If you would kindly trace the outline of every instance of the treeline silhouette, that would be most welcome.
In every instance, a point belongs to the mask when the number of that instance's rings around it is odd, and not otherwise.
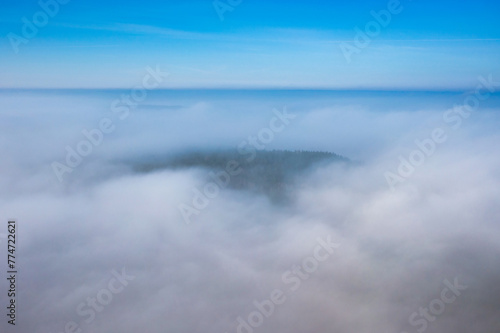
[[[293,188],[294,178],[298,176],[305,171],[315,166],[336,162],[350,162],[347,158],[330,152],[298,150],[294,151],[286,150],[256,151],[255,155],[243,154],[230,150],[221,150],[217,151],[193,151],[176,155],[164,159],[156,157],[148,162],[136,165],[135,170],[139,172],[150,172],[155,170],[164,169],[205,168],[216,173],[225,170],[229,161],[235,161],[242,170],[238,175],[232,176],[227,188],[247,190],[265,194],[275,201],[282,201],[288,197]]]

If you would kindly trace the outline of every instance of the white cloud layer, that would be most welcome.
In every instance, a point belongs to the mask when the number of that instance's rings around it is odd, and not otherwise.
[[[18,326],[14,329],[2,318],[2,332],[64,332],[65,328],[90,332],[177,332],[230,333],[305,332],[494,332],[500,331],[499,205],[500,183],[498,141],[499,110],[491,100],[455,130],[450,130],[441,117],[458,97],[439,100],[424,96],[406,102],[400,97],[299,98],[290,96],[256,98],[181,95],[164,97],[153,93],[144,104],[155,107],[140,107],[122,122],[108,108],[114,92],[100,94],[4,94],[1,104],[0,151],[3,159],[0,176],[0,215],[4,222],[12,216],[18,220]],[[164,170],[146,174],[134,173],[125,163],[153,154],[170,154],[192,148],[208,149],[219,148],[236,149],[238,143],[267,126],[273,110],[285,107],[298,117],[266,148],[327,150],[353,158],[361,163],[348,167],[335,164],[319,167],[298,177],[292,204],[273,204],[266,196],[225,189],[187,226],[177,208],[179,202],[190,202],[192,187],[204,185],[206,172],[198,169]],[[65,174],[63,183],[58,182],[49,164],[65,159],[65,145],[75,145],[83,138],[81,130],[94,128],[104,116],[114,120],[116,127],[72,173]],[[415,150],[413,140],[427,138],[434,127],[446,128],[449,138],[404,181],[391,190],[383,173],[398,169],[399,157]],[[329,238],[340,245],[308,274],[305,270],[313,261],[319,238]],[[256,302],[267,305],[276,289],[283,291],[282,301],[254,328],[249,323],[258,319]],[[121,285],[116,276],[123,270],[131,277],[119,292],[112,292]],[[457,296],[444,281],[466,286]],[[8,300],[2,290],[0,298],[2,308]],[[444,289],[446,298],[456,296],[452,302],[441,301]],[[6,245],[0,237],[1,252]]]

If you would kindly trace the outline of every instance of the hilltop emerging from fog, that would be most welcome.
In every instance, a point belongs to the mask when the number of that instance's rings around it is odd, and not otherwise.
[[[320,165],[343,162],[350,162],[347,158],[328,152],[298,151],[278,150],[253,152],[253,154],[242,154],[235,151],[200,151],[185,153],[163,158],[159,157],[150,158],[147,162],[138,163],[133,166],[135,170],[142,173],[165,169],[177,169],[200,168],[207,169],[208,173],[216,174],[224,170],[230,162],[237,166],[238,174],[231,177],[227,187],[232,189],[247,190],[268,195],[274,201],[280,201],[286,198],[293,187],[294,179],[305,172]]]

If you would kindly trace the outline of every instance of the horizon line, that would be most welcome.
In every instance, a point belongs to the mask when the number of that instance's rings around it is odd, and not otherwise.
[[[374,87],[348,87],[344,88],[332,87],[205,87],[200,86],[196,87],[182,87],[160,88],[150,89],[147,91],[243,91],[315,91],[360,92],[437,92],[448,92],[461,93],[470,91],[475,89],[474,87],[452,88],[433,88],[429,87],[411,88],[392,88],[388,87],[384,88]],[[125,87],[100,87],[96,88],[82,87],[0,87],[0,91],[72,91],[123,91],[132,90],[135,88]]]

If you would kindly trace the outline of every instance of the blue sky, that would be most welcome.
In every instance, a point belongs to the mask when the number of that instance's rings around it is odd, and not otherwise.
[[[388,24],[370,37],[370,44],[345,58],[340,45],[355,45],[356,27],[364,31],[367,23],[374,21],[371,11],[387,10],[389,1],[284,1],[242,0],[219,0],[233,10],[223,13],[221,21],[212,0],[194,1],[118,1],[72,0],[65,4],[59,4],[59,11],[46,24],[42,23],[33,37],[25,38],[22,31],[24,17],[30,22],[42,8],[37,1],[22,1],[4,0],[0,14],[2,39],[0,45],[0,88],[130,88],[140,82],[147,66],[159,66],[171,74],[162,87],[238,87],[370,89],[467,89],[475,86],[478,75],[500,77],[500,4],[496,1],[453,1],[401,0],[398,14],[392,14]],[[12,34],[26,41],[13,47]]]

